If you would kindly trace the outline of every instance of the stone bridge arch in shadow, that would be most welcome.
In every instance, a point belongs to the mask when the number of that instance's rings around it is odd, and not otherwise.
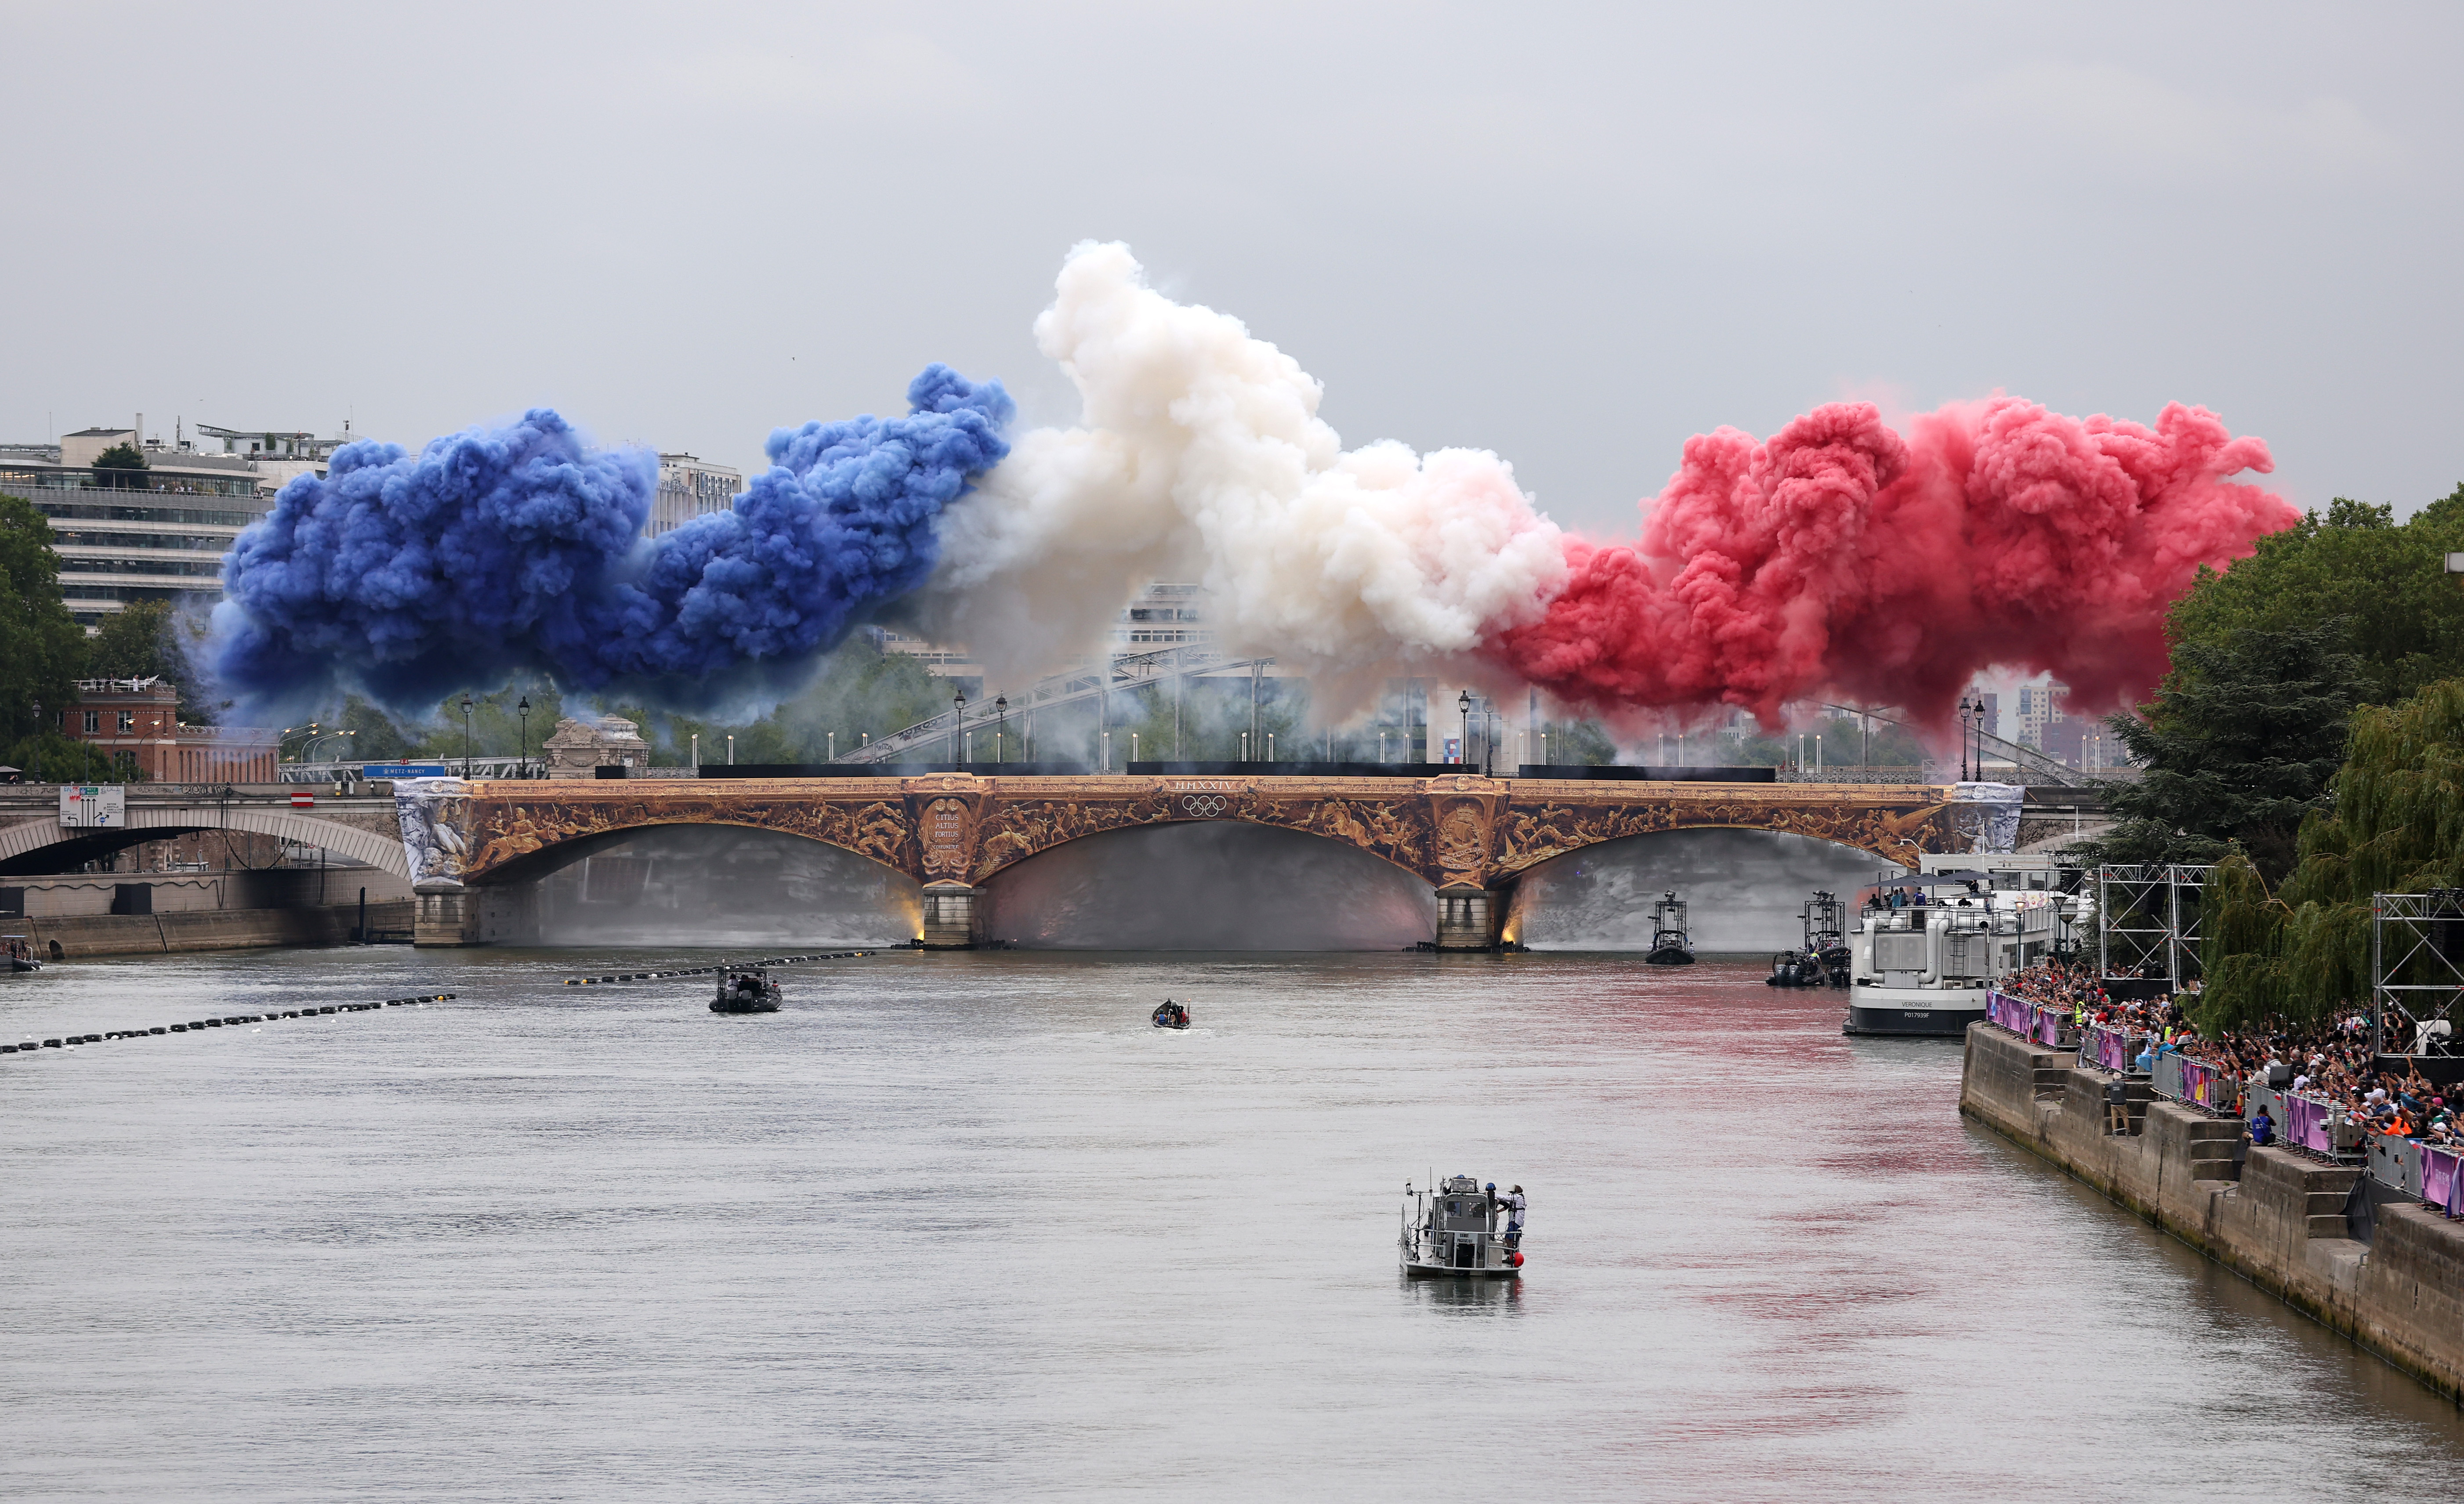
[[[1801,834],[1738,827],[1696,827],[1618,838],[1554,857],[1524,871],[1514,888],[1505,934],[1520,943],[1541,950],[1646,950],[1653,935],[1652,902],[1672,888],[1688,901],[1690,931],[1698,952],[1772,953],[1799,942],[1801,905],[1818,888],[1848,897],[1881,873],[1906,871],[1861,849]]]

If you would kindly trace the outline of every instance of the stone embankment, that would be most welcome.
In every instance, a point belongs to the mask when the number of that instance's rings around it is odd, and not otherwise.
[[[32,916],[0,918],[0,930],[27,936],[38,959],[60,960],[125,954],[155,954],[247,948],[332,946],[349,942],[361,918],[357,905],[269,909],[195,910],[126,915]],[[413,921],[410,899],[368,903],[367,925],[372,932],[408,932]]]
[[[2108,1132],[2107,1085],[2116,1077],[2079,1068],[2073,1054],[2023,1040],[1983,1022],[1968,1029],[1960,1109],[2452,1398],[2464,1403],[2464,1225],[2417,1204],[2378,1205],[2369,1243],[2350,1237],[2344,1209],[2360,1172],[2278,1147],[2255,1147],[2237,1163],[2241,1123],[2148,1097],[2144,1085],[2130,1089],[2126,1132]]]

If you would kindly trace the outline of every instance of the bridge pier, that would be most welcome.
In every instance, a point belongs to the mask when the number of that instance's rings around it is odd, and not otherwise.
[[[416,892],[413,941],[415,947],[457,947],[480,944],[478,895],[468,889],[456,888],[451,890]]]
[[[1451,885],[1438,891],[1439,915],[1435,948],[1443,951],[1497,949],[1510,902],[1511,889],[1486,889]]]
[[[984,912],[979,889],[956,881],[940,881],[925,885],[922,892],[923,932],[919,941],[925,949],[971,949],[980,940]]]

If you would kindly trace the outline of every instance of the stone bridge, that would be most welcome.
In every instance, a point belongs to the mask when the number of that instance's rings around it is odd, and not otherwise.
[[[57,785],[0,785],[0,876],[64,872],[140,843],[199,831],[250,831],[336,852],[406,877],[410,875],[395,801],[390,795],[336,796],[329,785],[137,784],[125,786],[126,827],[107,829],[62,828]]]
[[[1449,948],[1493,945],[1514,878],[1538,864],[1602,842],[1658,831],[1724,827],[1795,833],[1856,848],[1892,864],[1913,867],[1920,852],[1951,849],[1955,789],[1936,785],[1743,784],[1511,779],[1464,774],[1428,778],[1151,775],[1005,776],[943,773],[913,777],[573,782],[427,782],[406,786],[403,827],[420,899],[421,944],[473,944],[523,932],[517,888],[628,833],[665,826],[731,826],[799,836],[853,852],[910,876],[923,888],[924,944],[963,947],[980,939],[978,888],[1008,867],[1070,841],[1108,831],[1179,822],[1231,820],[1300,831],[1353,847],[1426,880],[1440,896],[1440,945]]]

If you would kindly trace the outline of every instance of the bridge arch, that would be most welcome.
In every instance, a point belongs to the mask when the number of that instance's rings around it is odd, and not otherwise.
[[[1672,888],[1689,904],[1692,937],[1698,951],[1767,954],[1797,944],[1802,904],[1818,889],[1849,898],[1879,872],[1906,870],[1859,845],[1747,823],[1683,827],[1608,839],[1534,863],[1520,872],[1506,923],[1506,938],[1540,949],[1644,950],[1651,940],[1653,901]]]
[[[1268,821],[1221,818],[1156,821],[1079,834],[1002,865],[976,887],[979,935],[985,940],[1035,948],[1161,951],[1396,950],[1427,940],[1438,925],[1438,894],[1424,875],[1345,841]]]
[[[506,832],[481,844],[471,855],[468,882],[474,888],[539,879],[630,838],[660,829],[733,829],[795,839],[847,853],[903,876],[912,876],[896,856],[811,830],[754,820],[734,820],[699,815],[649,815],[541,841],[517,824]]]
[[[1179,813],[1131,823],[1057,830],[1041,842],[1016,831],[997,830],[980,841],[970,879],[983,884],[1017,867],[1093,838],[1135,831],[1220,825],[1287,832],[1362,853],[1425,886],[1429,883],[1415,852],[1379,840],[1339,806],[1304,820],[1266,818],[1243,807],[1227,804],[1217,814]]]
[[[109,830],[62,828],[55,817],[29,821],[0,829],[0,873],[30,875],[65,861],[82,861],[151,840],[217,829],[252,832],[332,851],[355,861],[408,877],[407,860],[398,834],[381,834],[338,821],[282,809],[237,807],[216,809],[212,821],[200,820],[195,809],[149,807],[131,802],[126,826]]]

